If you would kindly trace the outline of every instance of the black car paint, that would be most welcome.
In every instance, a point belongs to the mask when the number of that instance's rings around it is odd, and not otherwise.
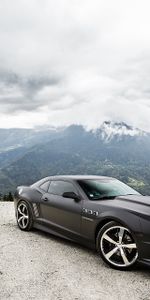
[[[82,244],[91,248],[97,248],[96,241],[96,237],[99,230],[103,225],[112,220],[116,221],[129,228],[132,232],[138,246],[139,257],[137,258],[141,261],[149,264],[150,260],[150,196],[135,195],[119,196],[114,199],[100,200],[93,201],[88,199],[88,198],[77,182],[78,177],[74,176],[56,176],[54,177],[48,177],[43,179],[29,187],[22,186],[17,189],[14,202],[15,204],[15,210],[17,210],[17,205],[20,200],[25,200],[31,205],[34,222],[34,227]],[[71,182],[76,189],[77,193],[80,197],[80,201],[50,194],[44,191],[40,188],[41,184],[49,180],[50,181],[55,180],[55,181],[59,180]],[[35,216],[33,204],[38,206],[39,216]],[[102,178],[96,176],[92,177],[93,178]]]

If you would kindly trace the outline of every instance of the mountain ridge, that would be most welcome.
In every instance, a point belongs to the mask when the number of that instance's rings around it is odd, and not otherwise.
[[[109,121],[105,121],[97,130],[86,130],[82,125],[74,125],[58,130],[53,129],[48,131],[43,131],[35,135],[31,133],[28,138],[26,131],[16,138],[22,143],[22,147],[6,151],[0,153],[0,192],[5,193],[9,191],[14,191],[17,185],[31,184],[42,177],[57,174],[91,174],[111,176],[116,177],[135,187],[137,185],[137,190],[150,193],[149,183],[150,181],[150,157],[149,153],[150,147],[150,134],[132,127],[124,123],[113,123]],[[105,130],[107,126],[115,129],[112,135],[105,136]],[[11,129],[10,143],[15,135]],[[8,146],[9,136],[7,142],[4,139],[4,144]],[[23,141],[26,135],[28,141]],[[120,133],[123,128],[123,134]],[[14,143],[17,141],[14,138]]]

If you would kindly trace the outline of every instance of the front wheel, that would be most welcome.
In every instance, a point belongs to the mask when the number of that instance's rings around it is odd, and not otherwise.
[[[100,254],[104,261],[112,267],[114,268],[123,270],[128,269],[136,263],[138,256],[138,251],[136,243],[132,233],[129,229],[116,222],[112,221],[103,226],[100,230],[98,234],[97,239],[98,249]]]
[[[18,225],[21,230],[28,231],[32,228],[33,224],[33,219],[31,209],[29,205],[26,201],[22,200],[18,203],[17,208],[17,215],[16,213],[17,223]]]

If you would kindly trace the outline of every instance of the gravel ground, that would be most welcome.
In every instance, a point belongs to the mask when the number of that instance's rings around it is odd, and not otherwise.
[[[113,270],[106,266],[95,252],[78,245],[42,232],[37,230],[30,232],[23,232],[16,226],[13,203],[8,203],[0,202],[0,300],[10,299],[17,300],[33,299],[40,300],[53,300],[57,299],[82,300],[114,300],[139,299],[146,300],[150,299],[150,268],[139,266],[132,271],[124,272]]]

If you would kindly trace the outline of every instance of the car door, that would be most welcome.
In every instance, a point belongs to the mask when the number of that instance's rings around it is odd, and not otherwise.
[[[78,201],[78,202],[73,199],[69,198],[65,198],[62,196],[64,192],[74,192],[78,195],[78,191],[76,187],[72,182],[61,180],[52,180],[49,187],[48,192],[44,194],[42,198],[41,209],[41,213],[43,218],[47,225],[55,227],[56,230],[69,232],[75,234],[80,234],[81,228],[81,220],[82,204],[82,200]]]

